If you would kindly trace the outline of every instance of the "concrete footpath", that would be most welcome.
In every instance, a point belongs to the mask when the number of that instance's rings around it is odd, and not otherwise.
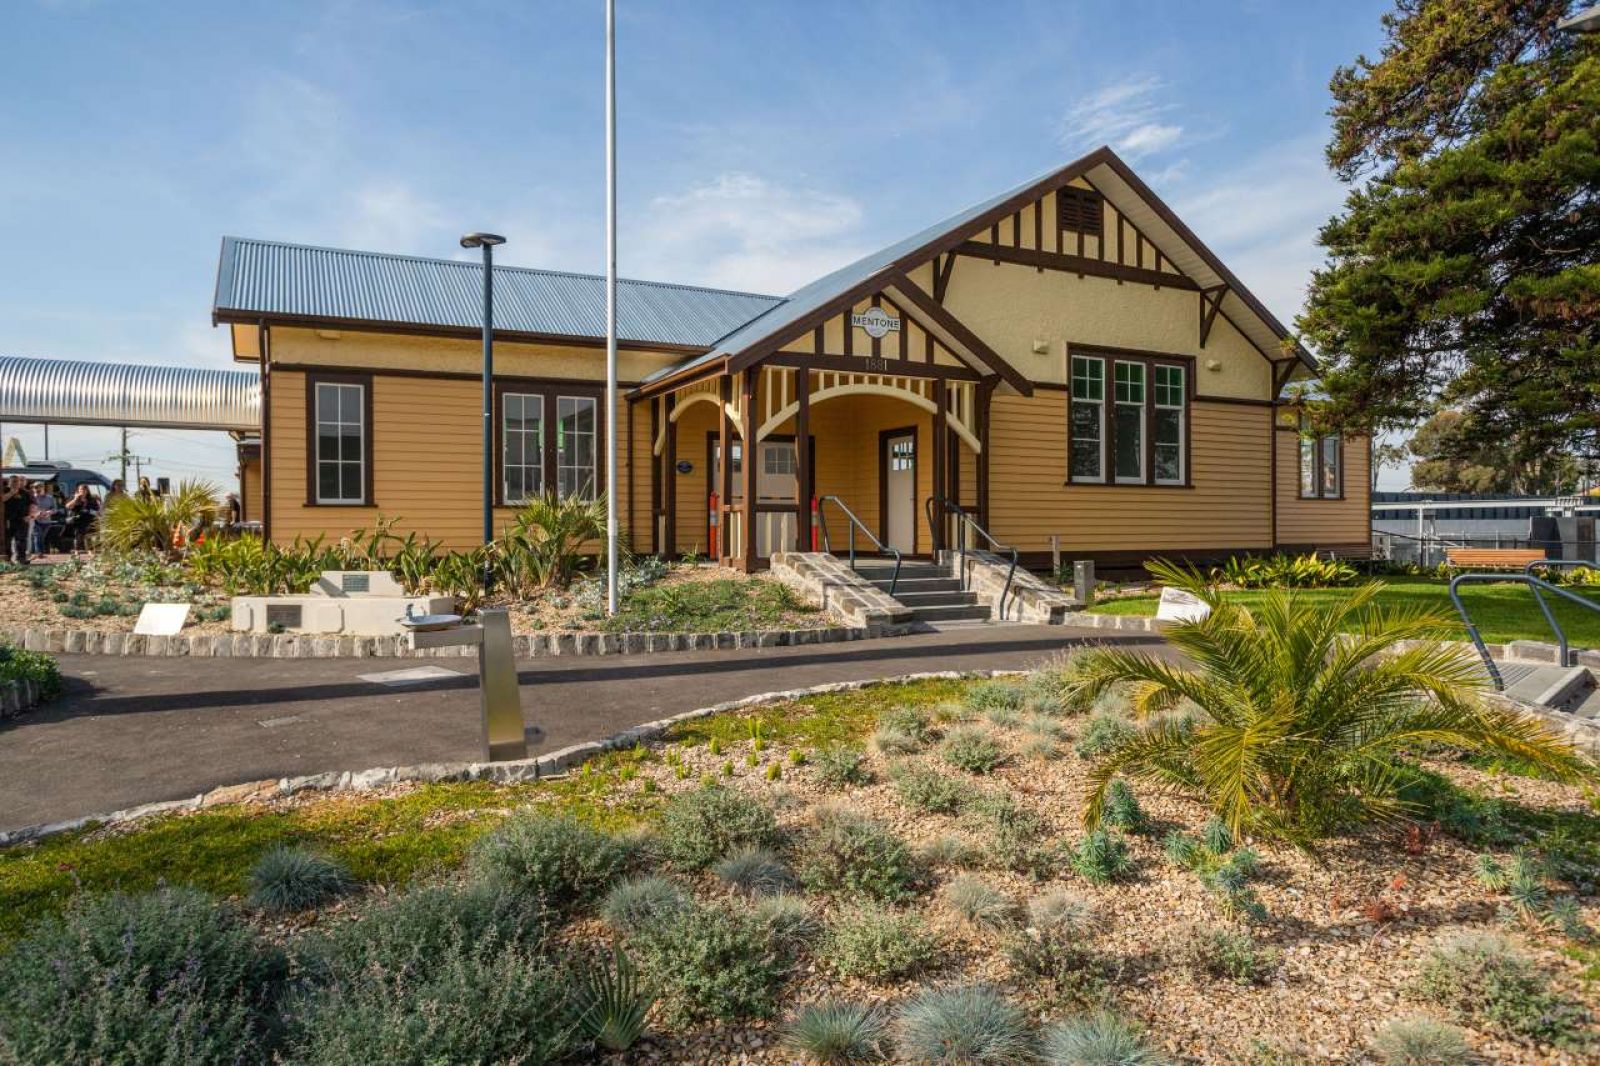
[[[62,656],[69,692],[52,704],[0,725],[0,830],[100,813],[144,803],[184,798],[225,784],[329,771],[478,758],[480,712],[474,659],[210,659]],[[540,658],[519,663],[524,709],[536,753],[610,735],[637,724],[699,707],[769,691],[935,670],[1013,669],[1038,664],[1066,647],[1088,643],[1155,646],[1161,641],[1153,635],[1058,627],[986,626],[843,644],[599,658]],[[455,675],[397,687],[362,677],[420,668],[450,671]]]

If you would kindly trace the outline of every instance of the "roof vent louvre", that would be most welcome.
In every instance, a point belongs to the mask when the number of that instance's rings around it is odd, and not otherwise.
[[[1057,190],[1057,196],[1059,224],[1062,230],[1099,238],[1103,231],[1103,197],[1093,190],[1067,186]]]

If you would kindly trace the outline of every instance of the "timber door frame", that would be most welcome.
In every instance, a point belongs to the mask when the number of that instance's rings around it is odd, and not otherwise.
[[[885,545],[889,545],[888,485],[889,441],[897,437],[910,436],[913,444],[911,477],[912,493],[910,524],[912,541],[911,551],[907,554],[917,555],[920,543],[918,534],[917,495],[921,447],[920,434],[916,425],[880,430],[878,453],[879,538]]]
[[[706,490],[704,498],[704,509],[709,518],[710,494],[716,490],[717,460],[720,441],[718,430],[707,430],[706,451]],[[809,434],[808,461],[812,484],[815,485],[817,443],[816,434]],[[809,532],[809,501],[797,501],[797,522],[804,533]],[[794,433],[784,434],[771,434],[758,441],[757,452],[759,456],[759,445],[767,442],[794,443],[796,439]],[[730,443],[739,445],[741,454],[741,473],[743,469],[743,439],[735,436]],[[727,506],[726,501],[719,501],[719,509]],[[719,529],[719,553],[721,548],[721,534]]]

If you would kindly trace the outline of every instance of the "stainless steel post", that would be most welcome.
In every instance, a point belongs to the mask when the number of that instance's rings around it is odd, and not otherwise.
[[[504,608],[484,608],[479,611],[482,639],[479,649],[479,663],[485,757],[487,761],[519,760],[527,757],[527,744],[514,659],[514,647],[508,613]]]

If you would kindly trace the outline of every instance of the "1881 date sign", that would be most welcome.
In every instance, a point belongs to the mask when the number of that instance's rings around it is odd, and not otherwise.
[[[898,332],[901,328],[901,320],[891,316],[880,307],[873,307],[862,313],[851,314],[851,324],[862,329],[871,337],[879,340],[891,332]]]

